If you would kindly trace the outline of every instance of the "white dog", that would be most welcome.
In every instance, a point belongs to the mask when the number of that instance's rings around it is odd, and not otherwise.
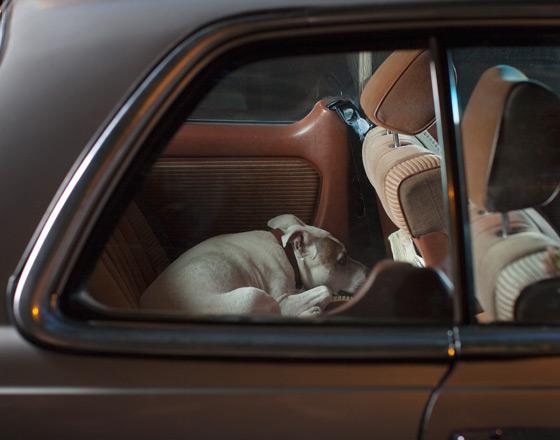
[[[267,223],[271,231],[254,231],[216,236],[201,243],[186,252],[177,259],[146,289],[140,300],[141,308],[183,310],[192,315],[217,314],[281,314],[287,316],[317,316],[339,291],[354,292],[365,279],[366,271],[364,266],[349,257],[343,244],[324,230],[305,224],[294,215],[286,214],[274,218]]]

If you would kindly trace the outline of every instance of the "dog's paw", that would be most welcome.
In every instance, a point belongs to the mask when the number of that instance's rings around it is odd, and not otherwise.
[[[321,315],[322,311],[321,307],[315,306],[305,311],[298,315],[298,317],[302,317],[305,318],[309,317],[313,317]]]
[[[315,316],[321,313],[326,306],[332,299],[332,291],[326,286],[319,286],[300,293],[287,296],[279,302],[282,315],[287,316],[301,316],[313,309],[314,310],[319,309],[318,313],[315,311],[312,315],[304,315],[306,316]]]

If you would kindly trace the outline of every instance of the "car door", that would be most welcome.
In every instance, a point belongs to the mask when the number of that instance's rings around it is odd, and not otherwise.
[[[141,198],[158,217],[165,235],[171,235],[171,251],[179,252],[191,244],[190,232],[181,219],[192,205],[185,206],[180,185],[196,185],[200,169],[215,182],[229,162],[252,160],[236,174],[244,177],[257,166],[270,177],[276,161],[285,161],[293,169],[304,168],[296,180],[322,185],[320,191],[312,188],[309,216],[316,225],[334,230],[343,238],[351,224],[346,202],[351,154],[345,128],[334,113],[319,102],[298,120],[281,125],[207,123],[168,116],[185,102],[193,106],[202,79],[248,49],[276,49],[284,44],[295,53],[304,41],[308,51],[336,47],[333,35],[338,34],[345,43],[334,52],[362,48],[363,30],[357,33],[361,20],[342,14],[352,25],[341,22],[338,12],[319,13],[316,26],[307,11],[242,17],[205,28],[173,47],[162,43],[156,65],[144,64],[140,81],[129,80],[130,94],[111,111],[103,107],[105,118],[94,127],[79,127],[92,138],[55,197],[13,276],[9,290],[10,323],[2,328],[2,432],[8,439],[44,435],[62,438],[223,436],[283,438],[290,436],[413,438],[418,436],[433,392],[447,374],[459,343],[450,328],[449,317],[441,323],[412,322],[299,321],[201,320],[145,314],[75,309],[76,304],[59,302],[61,295],[82,285],[87,271],[83,261],[93,262],[95,254],[82,254],[85,244],[105,245],[100,218],[110,218],[124,199],[130,171],[145,171],[155,152],[164,151],[145,181]],[[407,35],[408,21],[391,21],[380,27],[372,17],[364,34],[377,40],[375,51],[409,47],[411,39],[423,48],[430,33],[417,29]],[[93,26],[85,5],[64,5],[50,12],[13,4],[13,17],[44,19],[45,28],[61,26],[61,18],[72,11],[77,22]],[[60,90],[60,106],[68,116],[69,133],[77,94],[103,85],[102,74],[86,81],[82,78]],[[28,29],[24,19],[11,21],[10,37],[1,68],[12,73],[29,61],[13,55],[10,44],[24,44]],[[82,66],[72,61],[74,50],[58,55],[66,62],[58,64],[68,78],[76,78]],[[169,2],[174,18],[158,16],[176,23],[178,14],[188,15],[191,9]],[[217,220],[210,230],[194,240],[232,229]],[[49,94],[44,102],[19,106],[17,110],[42,109],[52,100]],[[85,39],[76,47],[94,52],[100,47]],[[60,84],[60,76],[45,76],[44,88]],[[37,146],[31,130],[19,133],[30,141],[21,145]],[[106,4],[98,6],[106,19],[114,10]],[[201,13],[197,28],[211,20]],[[255,214],[238,228],[251,227]],[[22,176],[32,178],[19,159]],[[132,3],[119,14],[138,10]],[[57,35],[51,42],[57,48],[63,36]],[[296,209],[305,209],[303,200],[297,199]],[[73,142],[78,138],[69,135],[60,141]],[[402,41],[394,36],[394,30],[402,31]],[[130,27],[127,42],[137,33]],[[66,162],[75,159],[66,149]],[[271,196],[257,206],[267,206]],[[231,179],[220,185],[229,189]],[[12,130],[10,141],[19,139]],[[453,249],[452,260],[461,256]],[[203,200],[213,197],[202,191]],[[252,214],[253,204],[244,209]],[[315,35],[309,39],[310,25]]]
[[[531,247],[506,256],[496,254],[489,260],[487,250],[480,243],[492,228],[480,231],[480,211],[470,210],[470,219],[463,223],[473,241],[467,248],[467,260],[474,268],[474,284],[469,303],[475,307],[456,330],[461,341],[461,349],[454,367],[438,391],[423,438],[486,439],[516,439],[559,438],[560,428],[556,415],[559,403],[558,384],[558,309],[546,298],[555,298],[557,274],[547,269],[547,258],[556,252],[558,223],[556,214],[559,204],[557,197],[553,196],[540,203],[527,202],[517,203],[515,211],[504,210],[501,216],[514,222],[518,215],[535,215],[539,225],[527,228],[522,222],[514,226],[506,223],[494,230],[509,229],[509,234],[501,235],[496,244],[513,247],[519,238],[526,236]],[[469,32],[468,38],[457,31],[457,38],[446,42],[452,86],[457,93],[449,98],[455,109],[454,118],[461,124],[457,141],[463,152],[463,161],[467,170],[464,195],[477,209],[480,203],[474,186],[467,184],[476,178],[468,170],[470,157],[467,150],[473,147],[470,136],[473,129],[468,120],[475,121],[481,128],[492,116],[492,110],[472,114],[471,101],[488,76],[502,68],[514,74],[519,88],[527,84],[548,94],[553,102],[558,102],[558,48],[557,31],[546,32],[537,24],[535,28],[521,25],[517,29],[480,30],[478,37],[485,40],[483,44]],[[507,152],[517,160],[508,165],[508,180],[514,178],[512,188],[530,170],[531,176],[526,188],[521,188],[517,194],[529,194],[530,186],[543,191],[539,174],[545,173],[558,179],[558,169],[553,154],[539,155],[540,147],[546,143],[527,141],[525,146],[533,165],[521,159],[522,154]],[[534,240],[549,240],[542,263],[538,263],[529,279],[524,265],[543,250],[534,246]],[[523,123],[513,124],[517,140],[530,125],[534,131],[546,135],[546,129],[539,129],[527,116]],[[484,270],[483,263],[498,264],[493,284],[487,286],[483,279],[493,272]],[[516,142],[500,143],[504,135],[502,130],[495,144],[495,155],[499,160],[500,149],[512,149]],[[517,103],[507,97],[508,106],[501,119],[504,127]],[[538,120],[546,119],[543,106],[531,110]],[[508,181],[496,180],[495,186],[505,190]],[[492,209],[482,215],[491,220]],[[511,272],[519,282],[505,276]],[[558,116],[556,112],[551,112],[552,122]],[[478,148],[485,147],[482,137]]]

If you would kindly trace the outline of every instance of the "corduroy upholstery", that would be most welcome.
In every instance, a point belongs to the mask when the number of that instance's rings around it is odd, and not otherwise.
[[[523,269],[529,264],[533,265],[539,260],[531,257],[542,253],[550,246],[554,247],[560,245],[560,240],[554,232],[548,229],[546,223],[536,211],[531,209],[509,212],[511,236],[503,237],[500,214],[482,212],[473,207],[471,211],[471,226],[475,266],[476,296],[483,309],[492,320],[503,319],[512,319],[515,300],[519,295],[523,288],[535,281],[551,277],[543,263],[540,269],[534,268],[527,272]]]
[[[132,202],[125,212],[114,230],[99,259],[87,286],[91,296],[104,305],[119,308],[137,308],[139,299],[142,293],[169,264],[168,259],[158,239],[136,204]]]
[[[440,158],[426,149],[412,143],[413,139],[402,135],[400,148],[393,147],[393,139],[391,135],[381,134],[373,130],[365,138],[362,151],[365,170],[370,181],[374,187],[387,214],[396,226],[405,231],[413,237],[417,237],[444,229],[443,201],[441,193],[440,164]]]
[[[548,255],[548,251],[541,251],[525,256],[514,261],[501,270],[496,283],[495,308],[495,318],[498,320],[504,320],[509,321],[514,319],[515,305],[517,300],[524,288],[543,280],[555,276],[546,269],[546,259]]]

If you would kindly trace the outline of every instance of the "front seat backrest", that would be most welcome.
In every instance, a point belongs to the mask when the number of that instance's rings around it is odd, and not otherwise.
[[[522,291],[539,282],[556,276],[547,263],[549,252],[560,249],[559,238],[536,212],[526,208],[537,207],[547,203],[556,196],[560,180],[560,149],[557,144],[560,137],[560,99],[544,85],[530,80],[520,71],[508,66],[497,66],[489,69],[482,75],[473,92],[464,113],[462,128],[468,191],[473,206],[471,211],[477,297],[485,312],[494,320],[512,320],[515,316],[516,302]]]
[[[413,136],[424,131],[433,125],[435,120],[434,104],[430,76],[430,56],[427,50],[394,51],[368,81],[361,96],[361,106],[366,114],[378,127],[370,131],[365,137],[362,151],[365,171],[378,196],[380,201],[388,216],[397,227],[412,237],[427,265],[439,264],[447,253],[447,237],[445,233],[445,221],[440,173],[440,157],[418,144]],[[399,134],[400,146],[396,147],[393,138],[386,130]]]

